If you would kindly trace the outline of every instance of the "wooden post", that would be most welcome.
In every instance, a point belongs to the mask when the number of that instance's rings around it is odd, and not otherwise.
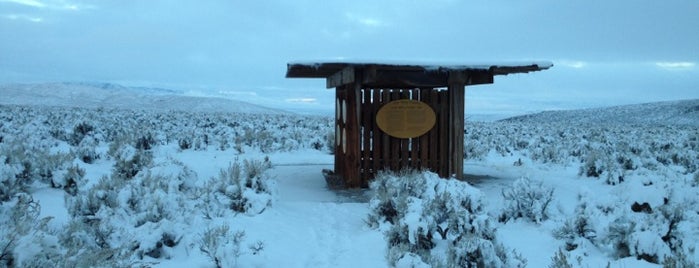
[[[463,71],[450,71],[449,74],[448,84],[449,100],[449,122],[450,126],[449,131],[449,156],[450,161],[449,176],[453,175],[458,179],[463,179],[463,164],[464,120],[465,86],[467,79],[467,74]]]
[[[360,170],[361,166],[360,159],[361,152],[360,137],[361,103],[361,92],[362,88],[361,79],[361,70],[356,70],[355,77],[355,82],[346,86],[347,100],[347,117],[346,128],[347,142],[346,147],[347,151],[345,157],[345,171],[347,187],[352,188],[356,188],[361,187],[361,183]]]

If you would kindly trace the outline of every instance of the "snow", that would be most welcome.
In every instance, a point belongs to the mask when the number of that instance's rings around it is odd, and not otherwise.
[[[289,65],[297,65],[308,66],[318,68],[323,64],[332,64],[336,63],[340,64],[361,65],[377,65],[400,66],[412,66],[421,67],[427,70],[487,70],[493,67],[519,67],[535,65],[542,69],[547,69],[552,67],[553,63],[549,61],[543,61],[493,62],[466,62],[468,63],[458,62],[460,63],[445,61],[445,62],[423,61],[380,60],[344,59],[338,60],[303,61],[295,61],[289,62]]]
[[[52,189],[48,180],[36,179],[26,190],[41,208],[35,221],[50,218],[44,230],[37,224],[26,225],[32,232],[21,232],[15,248],[17,260],[30,260],[55,251],[60,256],[69,256],[66,235],[75,241],[91,235],[93,230],[109,230],[113,232],[105,242],[114,247],[140,246],[125,260],[131,264],[148,264],[154,267],[215,267],[214,260],[201,249],[206,232],[225,225],[230,229],[230,235],[240,230],[246,233],[239,247],[228,239],[215,249],[227,264],[245,267],[388,267],[386,228],[371,228],[367,222],[373,190],[332,191],[327,188],[320,170],[333,168],[334,157],[319,143],[333,126],[318,118],[196,115],[169,113],[99,113],[94,110],[40,109],[0,106],[1,151],[9,156],[0,157],[0,173],[5,184],[23,167],[13,159],[26,157],[38,166],[52,164],[41,159],[55,159],[54,174],[64,174],[67,167],[77,165],[86,172],[77,196],[73,197],[60,187]],[[656,256],[658,262],[681,251],[696,263],[699,257],[693,249],[699,246],[699,207],[696,164],[697,152],[697,132],[691,125],[648,127],[642,131],[623,125],[605,125],[598,128],[564,125],[494,122],[470,124],[467,135],[467,160],[464,164],[468,185],[453,180],[433,186],[422,199],[410,198],[404,220],[412,243],[419,231],[428,229],[430,222],[423,214],[427,202],[441,192],[457,191],[469,198],[483,198],[484,213],[475,215],[473,229],[488,230],[484,223],[492,224],[498,241],[527,260],[528,267],[547,267],[560,249],[573,267],[659,267],[661,266],[636,257],[642,255]],[[250,210],[243,214],[219,205],[227,197],[211,188],[222,170],[233,164],[268,159],[272,166],[266,171],[273,189],[268,193],[245,188],[244,193],[250,200]],[[153,161],[134,177],[120,181],[112,176],[117,160],[134,160],[141,150],[127,144],[110,153],[110,129],[134,129],[129,120],[134,120],[148,132],[158,140],[149,151]],[[537,204],[534,214],[547,213],[548,217],[516,217],[499,221],[510,200],[502,194],[511,187],[523,189],[525,180],[533,187],[554,190],[551,203],[546,209]],[[60,160],[58,156],[72,153],[76,149],[53,131],[63,128],[69,135],[77,121],[94,124],[98,159],[89,164],[77,159]],[[609,149],[612,164],[605,162],[603,157],[591,162],[605,168],[600,178],[588,177],[580,170],[588,164],[584,154]],[[12,207],[20,203],[16,195],[8,201],[0,201],[0,226],[11,226]],[[430,267],[419,255],[407,253],[396,260],[396,267]],[[556,234],[568,224],[574,223],[581,217],[587,217],[585,234]],[[626,156],[626,147],[641,151],[633,156],[634,169],[618,171],[618,156]],[[196,139],[206,133],[210,143],[186,149],[177,144],[178,139]],[[79,209],[94,213],[83,220],[100,222],[100,228],[91,229],[72,216]],[[625,180],[612,184],[606,180],[606,175],[619,171]],[[98,208],[70,206],[83,199],[100,204]],[[445,252],[448,247],[445,241],[436,238],[434,252]],[[633,211],[633,203],[648,204],[653,212]],[[628,245],[629,256],[619,256],[619,243]],[[15,148],[32,148],[30,156],[22,156]],[[9,241],[11,229],[0,229],[4,241]],[[169,235],[174,236],[175,245],[161,246]],[[618,234],[613,227],[630,229],[628,235]],[[250,248],[260,241],[263,246],[261,252]],[[236,185],[231,184],[223,192],[234,192]],[[575,249],[567,250],[568,243],[575,243]],[[668,236],[672,220],[678,220]],[[98,189],[92,197],[89,192],[93,187]],[[159,121],[163,114],[173,118]],[[86,252],[93,244],[82,245]],[[551,145],[556,151],[546,153]]]
[[[683,100],[659,102],[608,107],[593,108],[577,110],[559,111],[546,111],[534,114],[525,115],[512,117],[504,120],[510,122],[525,121],[530,123],[539,122],[537,123],[569,122],[573,121],[579,124],[595,124],[602,122],[609,124],[667,125],[672,125],[683,124],[696,126],[699,125],[699,106],[699,99],[693,99],[689,100]]]
[[[60,189],[42,188],[37,190],[32,194],[41,207],[39,218],[52,217],[52,219],[49,223],[50,228],[58,230],[68,223],[70,217],[65,205],[64,197],[63,196],[64,192]]]
[[[19,84],[8,84],[0,85],[0,104],[11,105],[43,105],[69,107],[112,108],[140,110],[153,110],[166,111],[170,110],[196,112],[218,113],[223,112],[234,113],[276,114],[283,113],[283,111],[264,107],[241,101],[214,97],[206,97],[186,96],[185,93],[166,89],[139,87],[128,87],[116,84],[102,83],[86,83],[65,82],[61,83]]]

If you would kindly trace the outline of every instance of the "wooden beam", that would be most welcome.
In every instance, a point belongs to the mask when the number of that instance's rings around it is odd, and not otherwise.
[[[494,76],[492,73],[480,71],[476,71],[472,72],[468,72],[468,79],[466,85],[490,84],[494,83]]]
[[[326,88],[334,88],[353,83],[355,82],[355,68],[352,66],[347,66],[339,71],[327,77],[326,82]]]
[[[436,71],[425,71],[419,70],[415,71],[395,70],[383,70],[367,67],[364,72],[363,84],[370,87],[377,88],[427,88],[442,87],[447,85],[448,73]]]

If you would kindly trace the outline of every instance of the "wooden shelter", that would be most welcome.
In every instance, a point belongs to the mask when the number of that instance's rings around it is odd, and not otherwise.
[[[437,173],[442,177],[463,178],[464,118],[465,86],[494,83],[494,76],[545,70],[553,66],[550,62],[501,64],[444,65],[341,62],[288,63],[286,78],[326,78],[328,88],[335,88],[336,95],[335,132],[335,156],[334,171],[323,171],[330,187],[366,187],[377,171],[385,169],[398,170],[405,168],[427,169]]]

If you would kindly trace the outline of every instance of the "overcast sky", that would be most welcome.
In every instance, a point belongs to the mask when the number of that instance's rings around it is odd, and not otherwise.
[[[699,0],[644,1],[640,0],[535,0],[523,1],[501,0],[364,1],[302,0],[237,1],[191,0],[166,1],[162,0],[133,1],[123,0],[91,1],[62,0],[0,0],[0,83],[60,81],[90,81],[113,82],[137,86],[155,86],[184,90],[194,94],[216,94],[263,104],[299,110],[331,111],[333,91],[325,89],[323,80],[285,79],[286,63],[292,61],[350,59],[444,62],[500,62],[551,60],[555,66],[548,71],[497,77],[493,85],[467,87],[467,111],[475,113],[521,113],[531,111],[578,108],[680,99],[699,98]]]

